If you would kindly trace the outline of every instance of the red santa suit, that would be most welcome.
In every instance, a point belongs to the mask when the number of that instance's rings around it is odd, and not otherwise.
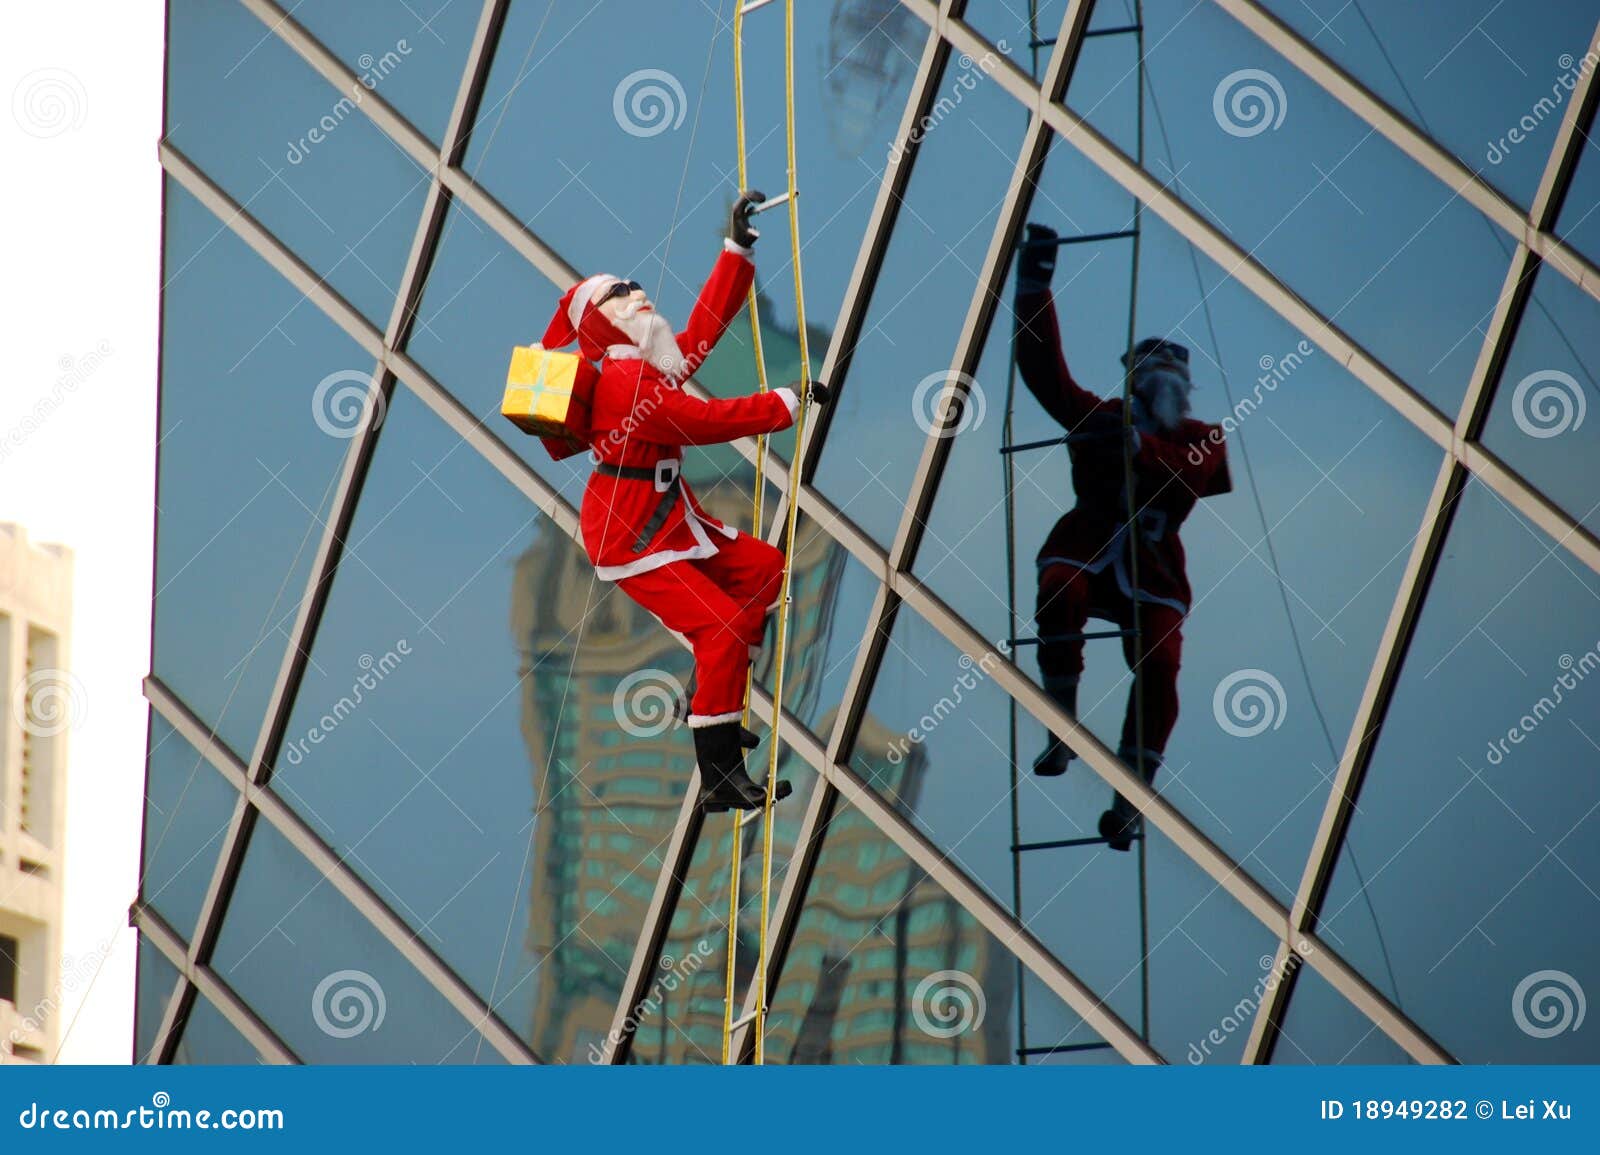
[[[1129,542],[1122,456],[1123,399],[1100,397],[1077,385],[1063,357],[1054,302],[1047,289],[1019,290],[1015,356],[1023,380],[1047,412],[1077,439],[1068,443],[1077,505],[1058,520],[1038,554],[1038,626],[1041,639],[1068,638],[1040,643],[1040,663],[1043,676],[1075,682],[1083,667],[1082,632],[1090,615],[1131,628],[1133,598],[1138,597],[1144,673],[1144,752],[1157,765],[1178,715],[1177,679],[1181,656],[1181,627],[1192,597],[1179,529],[1199,499],[1229,492],[1231,485],[1221,427],[1185,417],[1172,431],[1154,433],[1141,427],[1132,461],[1138,541]],[[1122,749],[1129,753],[1139,746],[1134,701],[1131,693],[1122,734]],[[1124,636],[1124,653],[1131,669],[1137,657],[1133,636]]]
[[[791,426],[799,402],[792,390],[779,389],[738,398],[701,400],[682,391],[679,385],[703,362],[745,301],[754,273],[749,251],[728,241],[676,342],[683,360],[666,371],[651,362],[591,303],[617,280],[605,275],[588,278],[567,293],[543,341],[553,349],[577,339],[584,356],[601,362],[592,397],[588,440],[596,466],[581,504],[580,525],[586,550],[600,580],[617,582],[624,592],[692,643],[697,681],[687,723],[696,728],[740,718],[751,651],[763,638],[767,613],[781,591],[782,551],[706,514],[680,472],[684,446],[726,442],[745,436],[777,432]]]

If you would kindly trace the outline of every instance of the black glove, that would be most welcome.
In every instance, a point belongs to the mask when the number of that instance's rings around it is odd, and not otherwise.
[[[1017,263],[1018,290],[1042,290],[1048,288],[1056,265],[1058,233],[1046,226],[1030,223],[1025,226],[1025,240],[1019,248]]]
[[[814,404],[825,405],[831,401],[831,389],[821,381],[813,381],[810,386],[810,399]]]
[[[763,203],[766,199],[764,194],[756,190],[743,190],[730,211],[727,237],[737,245],[747,248],[751,247],[760,236],[759,231],[753,228],[750,222],[751,211],[754,206]]]

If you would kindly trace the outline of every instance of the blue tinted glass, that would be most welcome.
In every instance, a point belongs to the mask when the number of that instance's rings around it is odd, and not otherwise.
[[[1597,464],[1600,440],[1600,304],[1559,273],[1547,267],[1537,273],[1533,293],[1506,362],[1482,436],[1487,447],[1590,530],[1600,529],[1600,505],[1596,499]]]
[[[151,1060],[151,1051],[165,1011],[178,979],[178,971],[148,938],[141,934],[138,948],[135,1038],[135,1063],[145,1063]]]
[[[167,23],[167,139],[380,328],[389,317],[430,178],[374,125],[356,103],[322,78],[265,24],[241,4],[189,3],[172,5]],[[260,327],[282,314],[258,308]],[[168,259],[167,277],[182,264]],[[240,352],[263,335],[258,331]]]
[[[1525,206],[1531,203],[1569,96],[1579,77],[1578,61],[1589,48],[1594,26],[1594,8],[1581,0],[1549,0],[1537,5],[1509,6],[1494,0],[1426,0],[1403,4],[1350,3],[1345,0],[1265,0],[1265,6],[1467,165]]]
[[[1600,807],[1600,782],[1594,774],[1600,659],[1600,578],[1582,567],[1479,483],[1466,488],[1410,648],[1321,916],[1330,941],[1404,1012],[1462,1062],[1593,1062],[1600,1058],[1595,1032],[1577,1030],[1577,988],[1590,984],[1600,960],[1592,919],[1600,853],[1593,822]]]
[[[1579,158],[1568,193],[1557,221],[1557,230],[1561,237],[1591,260],[1600,260],[1600,212],[1596,212],[1596,206],[1600,204],[1600,146],[1587,136],[1581,141]]]
[[[319,0],[295,6],[292,17],[331,49],[370,91],[396,108],[436,143],[441,140],[457,93],[482,6],[460,0],[408,0],[399,4],[376,0]]]
[[[1149,172],[1419,392],[1446,413],[1454,413],[1472,369],[1507,266],[1511,242],[1463,201],[1215,5],[1146,5],[1147,82],[1144,156]],[[1090,43],[1068,91],[1068,104],[1129,150],[1135,137],[1137,54],[1129,37],[1106,37]]]
[[[152,712],[145,792],[145,824],[141,878],[143,898],[185,939],[191,937],[237,800],[237,793],[164,719]]]
[[[1405,1052],[1309,966],[1301,965],[1271,1060],[1275,1064],[1305,1064],[1328,1065],[1357,1064],[1405,1064],[1412,1061]]]
[[[629,1061],[638,1064],[695,1064],[720,1062],[729,942],[730,886],[736,833],[732,814],[707,815],[671,921],[654,980],[633,1014],[637,1027]],[[760,818],[744,823],[739,833],[739,909],[734,947],[736,956],[735,1017],[742,1012],[743,999],[756,971],[759,945],[763,859],[762,823]],[[779,778],[791,782],[792,796],[774,806],[770,900],[776,902],[810,794],[819,781],[810,766],[784,746],[780,751]],[[756,722],[753,727],[763,734],[762,744],[747,755],[747,770],[755,781],[765,784],[770,750],[765,730]]]
[[[597,582],[580,548],[403,388],[390,408],[274,774],[274,785],[490,1004],[546,1058],[565,1058],[585,1029],[606,1031],[692,763],[690,734],[672,726],[669,702],[690,680],[690,654],[610,584]]]
[[[831,818],[768,1018],[766,1061],[779,1064],[1004,1064],[1018,1061],[1017,964],[1014,957],[859,811],[840,800]],[[1118,1062],[1120,1057],[1100,1043],[1059,999],[1030,978],[1026,1046],[1062,1049],[1055,1054],[1027,1056],[1027,1062]]]
[[[1179,530],[1169,523],[1142,556],[1142,586],[1178,600],[1179,585],[1155,568],[1187,573],[1189,613],[1173,636],[1173,619],[1145,612],[1150,649],[1176,650],[1178,716],[1163,748],[1155,709],[1148,711],[1142,746],[1167,753],[1158,789],[1286,904],[1292,897],[1438,467],[1438,449],[1324,353],[1207,261],[1193,265],[1186,242],[1148,213],[1144,221],[1137,333],[1168,336],[1190,348],[1194,417],[1223,427],[1225,443],[1192,445],[1191,467],[1225,455],[1232,490],[1200,499]],[[1035,645],[1041,634],[1117,631],[1121,598],[1112,566],[1086,584],[1089,615],[1079,624],[1039,626],[1040,556],[1094,562],[1126,515],[1119,453],[1080,449],[1083,476],[1075,479],[1060,438],[1068,432],[1012,368],[1014,280],[1007,280],[1005,304],[978,365],[972,421],[956,436],[915,566],[916,573],[995,644],[1017,635],[1016,664],[1038,678],[1043,663],[1070,662],[1070,645]],[[1062,246],[1053,283],[1062,354],[1079,386],[1102,398],[1120,396],[1130,297],[1128,240]],[[1077,711],[1107,746],[1119,749],[1130,686],[1121,638],[1102,636],[1084,641]],[[1117,197],[1071,165],[1075,201],[1057,165],[1075,154],[1059,144],[1051,156],[1029,219],[1070,231],[1061,206],[1072,202],[1079,228],[1093,233],[1113,221]],[[1056,790],[1030,773],[1046,742],[1044,730],[1022,714],[1017,745],[1023,796],[1041,803]],[[1034,377],[1051,404],[1062,394],[1047,340],[1048,367]],[[1272,710],[1265,725],[1239,715],[1259,690]],[[1146,665],[1146,694],[1155,694],[1163,663]],[[1170,484],[1173,494],[1205,485],[1193,474]],[[993,731],[1002,763],[1008,754],[1005,726]],[[1009,444],[1034,447],[1003,455],[1010,396]],[[1083,416],[1073,416],[1078,436],[1091,436]],[[1141,494],[1170,492],[1156,481]],[[1145,463],[1140,478],[1162,477]],[[1006,515],[1009,466],[1012,517]]]
[[[272,826],[256,823],[211,966],[303,1062],[352,1064],[497,1063],[503,1061],[475,1030]]]
[[[167,188],[164,308],[153,670],[240,758],[250,758],[307,578],[360,408],[354,402],[366,389],[373,360],[193,199],[169,180]]]
[[[1092,838],[1112,792],[1097,775],[1080,767],[1059,780],[1022,778],[1017,794],[1020,823],[1012,832],[1006,742],[1009,700],[988,675],[993,666],[967,662],[913,613],[902,610],[895,625],[851,764],[873,788],[893,803],[978,882],[1009,905],[1013,898],[1013,844]],[[1265,929],[1163,836],[1152,831],[1147,844],[1151,1043],[1173,1060],[1219,1021],[1253,985],[1273,944]],[[1098,844],[1021,852],[1022,917],[1033,932],[1132,1026],[1139,1026],[1142,983],[1137,852],[1120,853]],[[1207,1061],[1236,1061],[1245,1039],[1232,1032]]]
[[[952,54],[939,83],[905,199],[851,359],[848,380],[836,401],[816,485],[846,514],[884,543],[892,541],[928,432],[932,401],[945,379],[993,230],[994,218],[1008,186],[1027,113],[988,76],[994,61],[962,61]]]
[[[219,1010],[202,995],[197,995],[186,1024],[178,1041],[172,1062],[178,1065],[255,1065],[260,1061],[254,1047],[245,1040]]]

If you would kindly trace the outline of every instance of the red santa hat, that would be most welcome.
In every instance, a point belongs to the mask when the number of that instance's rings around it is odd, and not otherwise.
[[[592,361],[600,360],[608,346],[631,344],[630,340],[618,330],[593,306],[593,302],[608,289],[619,282],[619,278],[608,274],[596,274],[576,284],[563,295],[542,339],[545,348],[558,349],[577,341],[583,356]]]

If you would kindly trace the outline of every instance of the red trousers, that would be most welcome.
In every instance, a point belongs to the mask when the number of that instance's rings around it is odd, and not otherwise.
[[[1170,606],[1141,601],[1139,611],[1140,640],[1128,635],[1122,638],[1124,657],[1131,671],[1140,660],[1136,643],[1143,641],[1144,750],[1159,759],[1178,717],[1177,681],[1181,657],[1183,613]],[[1093,574],[1069,564],[1054,564],[1040,570],[1036,619],[1040,638],[1083,634],[1089,615],[1105,618],[1126,629],[1132,627],[1132,604],[1119,587],[1112,566]],[[1041,672],[1046,677],[1074,681],[1082,674],[1084,640],[1041,642],[1039,657]],[[1130,691],[1122,729],[1121,748],[1130,752],[1139,746],[1136,705],[1137,681]]]
[[[695,661],[695,690],[690,705],[689,725],[694,726],[739,719],[744,705],[746,676],[750,663],[750,648],[762,643],[768,610],[781,590],[783,552],[741,531],[733,541],[717,539],[718,552],[708,558],[677,561],[618,581],[622,591],[669,627],[690,639]]]

